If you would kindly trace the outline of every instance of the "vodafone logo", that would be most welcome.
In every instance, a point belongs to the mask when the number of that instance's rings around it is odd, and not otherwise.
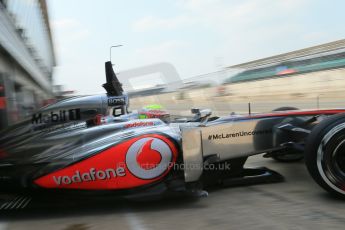
[[[141,179],[145,179],[147,180],[156,178],[160,176],[168,170],[173,157],[172,151],[167,143],[162,140],[158,138],[152,137],[146,137],[138,140],[133,143],[129,148],[126,155],[126,164],[129,171],[135,176]]]

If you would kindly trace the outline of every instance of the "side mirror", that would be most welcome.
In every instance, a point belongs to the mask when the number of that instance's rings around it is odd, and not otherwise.
[[[200,114],[200,109],[198,108],[192,108],[191,111],[192,114]]]
[[[208,117],[212,115],[212,113],[211,109],[204,109],[199,112],[201,118],[203,118]]]
[[[208,118],[210,117],[212,113],[211,109],[205,109],[201,110],[197,108],[193,108],[192,110],[191,108],[191,113],[195,115],[193,120],[197,122],[203,122],[203,123],[207,122]]]

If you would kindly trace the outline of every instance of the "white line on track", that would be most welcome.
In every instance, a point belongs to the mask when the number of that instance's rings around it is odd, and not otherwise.
[[[128,223],[131,230],[147,230],[143,225],[143,221],[134,213],[130,210],[126,209],[128,210],[125,210],[125,218],[126,218]]]

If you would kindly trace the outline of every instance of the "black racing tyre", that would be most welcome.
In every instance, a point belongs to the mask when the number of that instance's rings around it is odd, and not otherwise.
[[[300,110],[299,109],[295,107],[290,107],[286,106],[284,107],[280,107],[273,110],[272,109],[273,112],[280,111],[296,110]]]
[[[289,163],[292,162],[297,162],[303,159],[304,157],[303,153],[297,152],[294,150],[289,150],[283,155],[273,155],[272,158],[273,159],[279,162]],[[273,110],[272,111],[272,112],[281,111],[295,110],[299,110],[299,109],[295,107],[291,107],[285,106],[284,107],[280,107]]]
[[[327,191],[336,196],[345,199],[345,114],[338,114],[327,118],[321,122],[313,129],[306,142],[305,157],[305,162],[308,170],[313,179],[323,188]]]

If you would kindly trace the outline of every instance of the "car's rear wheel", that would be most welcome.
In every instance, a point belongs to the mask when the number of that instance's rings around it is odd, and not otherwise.
[[[296,152],[296,150],[288,150],[283,153],[277,153],[276,155],[272,155],[272,159],[273,159],[279,162],[285,162],[283,163],[293,162],[297,162],[303,159],[304,157],[303,153],[299,152]],[[273,112],[282,111],[297,110],[299,109],[295,107],[291,107],[285,106],[284,107],[280,107],[273,110],[271,111]]]
[[[305,157],[306,165],[310,174],[319,185],[332,194],[345,199],[345,114],[339,114],[328,118],[323,121],[314,128],[309,136],[306,144]]]

